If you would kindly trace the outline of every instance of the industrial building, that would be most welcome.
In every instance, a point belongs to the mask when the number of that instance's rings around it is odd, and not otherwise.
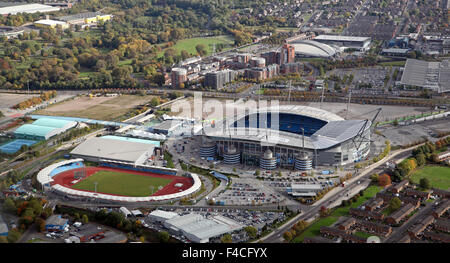
[[[183,124],[183,121],[181,120],[166,120],[150,128],[152,132],[159,134],[170,135],[175,131],[180,128]]]
[[[62,218],[61,215],[52,215],[46,220],[45,227],[46,231],[61,231],[65,229],[68,224],[68,219]]]
[[[62,28],[63,30],[69,28],[69,24],[68,24],[65,22],[54,20],[49,19],[45,19],[43,20],[39,20],[34,22],[34,25],[39,28],[57,28],[58,26]]]
[[[104,14],[100,12],[85,12],[87,13],[82,13],[73,15],[58,17],[57,19],[61,21],[63,21],[70,25],[84,25],[96,23],[103,21],[103,22],[108,21],[112,19],[112,15],[106,14]]]
[[[14,131],[14,136],[19,139],[38,140],[46,140],[54,136],[65,132],[70,129],[75,127],[77,124],[77,122],[50,118],[40,118],[35,121],[31,124],[24,124]]]
[[[18,37],[18,36],[23,34],[24,33],[24,29],[20,27],[14,27],[4,26],[0,26],[0,37],[13,38]]]
[[[156,222],[161,223],[171,219],[179,216],[178,214],[174,212],[170,212],[162,210],[155,210],[150,213],[149,213],[148,217],[152,222]]]
[[[305,106],[283,105],[284,106],[255,109],[249,109],[249,112],[236,116],[227,116],[227,122],[216,123],[214,127],[205,126],[202,135],[204,143],[200,147],[200,154],[207,157],[222,156],[227,152],[228,148],[233,146],[240,155],[242,163],[257,166],[270,163],[270,167],[273,168],[273,162],[276,162],[276,167],[294,168],[294,165],[305,170],[311,167],[320,165],[331,166],[349,164],[363,159],[368,155],[370,148],[370,132],[371,120],[346,120],[330,112],[320,109]],[[278,117],[278,123],[274,122]]]
[[[287,193],[293,196],[294,197],[311,197],[316,196],[318,192],[322,191],[323,187],[319,184],[304,184],[292,183],[290,187],[287,188]]]
[[[349,36],[329,35],[318,35],[320,36],[316,36],[313,40],[324,44],[337,46],[346,49],[350,48],[352,49],[356,49],[360,51],[367,51],[370,47],[371,42],[371,38],[369,37],[359,37]]]
[[[173,218],[168,220],[163,223],[165,227],[169,229],[170,232],[177,234],[181,234],[185,236],[189,241],[196,243],[207,243],[210,239],[215,237],[219,237],[224,234],[229,233],[243,229],[245,226],[240,224],[233,220],[220,216],[214,216],[209,218],[205,218],[201,215],[193,213]]]
[[[60,10],[60,8],[47,5],[33,3],[33,4],[18,3],[14,3],[11,5],[4,5],[0,7],[0,15],[6,16],[9,15],[15,15],[19,13],[28,13],[28,14],[40,12],[41,13],[55,12]]]
[[[145,140],[135,141],[131,141],[114,138],[112,137],[95,137],[85,141],[72,150],[70,153],[73,157],[82,158],[88,161],[99,162],[103,160],[132,163],[136,165],[143,164],[150,158],[153,156],[155,147],[157,147],[152,143],[146,143]]]
[[[430,62],[414,59],[408,59],[405,65],[400,83],[404,85],[412,86],[416,86],[428,89],[435,91],[439,93],[450,92],[450,60],[445,60],[442,62]]]

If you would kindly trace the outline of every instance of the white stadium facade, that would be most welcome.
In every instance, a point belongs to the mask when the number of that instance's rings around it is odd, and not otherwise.
[[[306,106],[290,105],[262,108],[258,110],[251,110],[234,118],[234,122],[230,120],[215,124],[214,127],[205,127],[202,135],[203,141],[199,151],[203,158],[213,158],[217,155],[224,157],[225,162],[232,164],[243,163],[250,165],[256,165],[268,170],[279,167],[288,168],[294,168],[298,170],[309,170],[313,166],[337,166],[352,163],[366,158],[370,150],[370,127],[372,123],[370,120],[346,120],[335,114],[324,110]],[[278,124],[270,120],[278,116]],[[238,161],[228,162],[233,159]],[[229,158],[232,154],[235,158]]]

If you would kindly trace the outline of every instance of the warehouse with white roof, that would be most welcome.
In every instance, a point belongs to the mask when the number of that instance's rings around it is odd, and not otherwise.
[[[137,165],[145,164],[146,160],[152,157],[154,153],[155,145],[151,143],[147,143],[135,140],[136,141],[118,139],[113,136],[106,136],[102,137],[95,137],[83,142],[70,152],[71,155],[76,158],[82,158],[86,160],[96,162],[105,161],[116,161],[130,163]]]
[[[209,218],[205,218],[201,215],[193,213],[181,216],[170,219],[164,222],[164,226],[168,228],[171,232],[184,235],[188,239],[192,242],[197,243],[207,243],[210,239],[215,237],[219,237],[224,234],[229,233],[243,229],[245,226],[231,219],[220,216],[216,216]]]
[[[0,6],[0,15],[15,15],[19,13],[28,13],[28,14],[40,12],[41,13],[55,12],[60,10],[60,8],[47,5],[32,3],[34,4],[27,4],[23,3],[17,4],[16,2],[16,4]]]

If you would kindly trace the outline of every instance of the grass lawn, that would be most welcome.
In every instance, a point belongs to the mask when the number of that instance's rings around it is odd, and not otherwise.
[[[450,189],[450,167],[440,166],[426,166],[421,169],[420,169],[413,173],[411,177],[414,183],[419,184],[420,179],[424,178],[428,178],[433,188],[437,188],[441,189],[446,190]]]
[[[197,55],[197,52],[195,48],[197,44],[202,44],[206,45],[207,55],[210,55],[212,52],[213,44],[217,44],[221,43],[226,45],[225,50],[230,48],[234,43],[233,37],[226,35],[222,36],[210,37],[202,37],[185,39],[177,41],[177,43],[171,47],[179,53],[183,50],[185,50],[193,56]],[[163,56],[164,50],[158,53],[157,57]],[[217,47],[216,50],[217,53]]]
[[[353,234],[356,236],[358,236],[366,239],[371,236],[372,236],[374,235],[363,231],[357,231]]]
[[[348,216],[350,208],[355,208],[359,206],[363,203],[372,198],[377,193],[383,189],[378,186],[371,186],[364,190],[364,193],[362,197],[358,198],[357,202],[352,203],[351,206],[339,207],[332,212],[330,216],[324,218],[320,218],[320,219],[314,222],[300,235],[295,238],[292,242],[297,243],[302,242],[305,237],[312,237],[320,235],[320,227],[325,226],[330,226],[338,221],[339,217],[344,216]]]
[[[401,67],[405,66],[406,60],[404,61],[396,61],[382,62],[378,64],[381,66],[396,66]]]
[[[97,192],[127,196],[136,197],[148,196],[152,194],[151,189],[152,185],[155,193],[161,185],[163,187],[172,181],[168,179],[148,176],[146,176],[129,173],[106,171],[99,171],[71,187],[80,190],[95,191],[94,181],[98,183],[97,188]]]

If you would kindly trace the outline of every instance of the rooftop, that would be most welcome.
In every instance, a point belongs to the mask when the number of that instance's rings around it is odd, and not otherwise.
[[[98,16],[105,15],[100,12],[84,12],[86,13],[82,13],[66,16],[58,17],[57,19],[68,22],[69,21],[83,19],[92,18]]]
[[[150,157],[153,152],[155,146],[152,144],[145,143],[111,139],[99,137],[94,137],[82,143],[70,152],[73,155],[86,156],[103,159],[116,160],[127,162],[137,163],[144,160],[141,159],[145,157]]]
[[[0,10],[0,15],[6,15],[10,14],[14,15],[20,13],[33,13],[42,12],[40,13],[58,11],[61,9],[58,7],[54,7],[47,5],[33,3],[35,4],[33,4],[19,3],[21,4],[16,3],[15,4],[9,5],[1,5]]]
[[[349,36],[331,35],[319,35],[314,38],[314,40],[326,40],[345,41],[369,41],[372,39],[369,37],[359,37]]]

